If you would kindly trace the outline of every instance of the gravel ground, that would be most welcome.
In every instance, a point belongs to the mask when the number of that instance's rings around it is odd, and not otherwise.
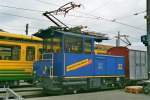
[[[35,98],[25,99],[28,100],[150,100],[150,95],[140,94],[125,93],[123,90],[114,90],[110,91],[102,91],[98,92],[86,93],[77,94],[67,95],[53,96],[43,97]]]

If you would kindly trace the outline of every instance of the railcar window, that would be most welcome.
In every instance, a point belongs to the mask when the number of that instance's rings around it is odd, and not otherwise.
[[[66,36],[65,35],[64,43],[65,45],[64,46],[65,52],[77,53],[81,53],[82,51],[82,38],[78,37]]]
[[[20,48],[21,50],[20,46],[12,45],[0,45],[0,60],[20,60]]]
[[[26,59],[27,61],[31,61],[35,60],[35,48],[31,46],[28,46],[26,49]]]
[[[92,40],[87,38],[85,38],[84,45],[84,53],[89,53],[87,54],[91,53],[92,43],[91,45],[92,41],[91,43]]]

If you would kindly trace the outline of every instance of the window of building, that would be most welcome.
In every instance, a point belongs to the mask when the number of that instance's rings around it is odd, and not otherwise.
[[[26,49],[26,59],[27,61],[31,61],[35,60],[35,48],[31,46],[28,46]]]
[[[0,60],[20,60],[20,48],[21,50],[20,46],[12,45],[0,45]]]

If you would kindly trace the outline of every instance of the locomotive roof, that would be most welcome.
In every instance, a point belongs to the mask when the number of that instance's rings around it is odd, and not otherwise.
[[[48,31],[40,32],[33,35],[44,39],[45,38],[54,37],[52,36],[60,35],[65,34],[63,35],[68,35],[82,37],[83,35],[84,34],[84,37],[87,38],[95,38],[95,41],[99,42],[100,41],[104,40],[108,40],[108,37],[107,37],[103,35],[98,35],[92,34],[94,35],[81,33],[65,32],[65,31],[56,30],[54,31]]]

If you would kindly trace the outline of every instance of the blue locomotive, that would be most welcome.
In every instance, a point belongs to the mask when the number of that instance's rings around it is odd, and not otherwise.
[[[80,90],[99,89],[104,89],[115,88],[120,87],[124,85],[125,74],[124,65],[124,57],[122,56],[118,56],[104,55],[94,54],[94,46],[95,42],[100,42],[103,40],[107,39],[106,37],[95,35],[82,33],[82,34],[63,31],[61,30],[53,30],[49,29],[35,34],[35,36],[42,38],[43,38],[43,56],[42,60],[36,61],[33,66],[34,77],[34,81],[36,84],[44,89],[44,91],[72,91],[75,93]]]

